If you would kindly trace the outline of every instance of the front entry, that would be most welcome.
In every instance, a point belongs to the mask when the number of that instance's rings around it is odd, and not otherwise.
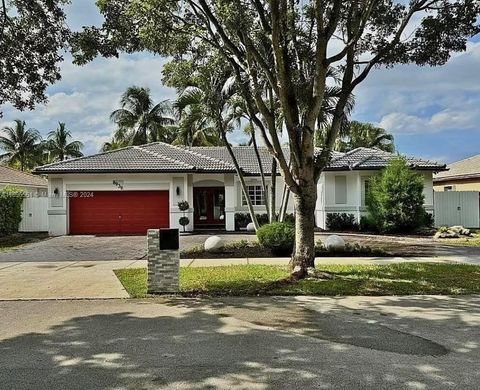
[[[194,222],[195,228],[214,229],[221,229],[225,228],[225,191],[224,187],[196,187],[193,189],[194,201]]]

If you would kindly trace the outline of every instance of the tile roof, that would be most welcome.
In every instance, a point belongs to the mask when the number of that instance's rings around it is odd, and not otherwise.
[[[440,172],[434,176],[434,181],[444,181],[454,179],[461,179],[476,178],[480,177],[480,155],[476,155],[450,164],[446,167],[450,170],[444,172]]]
[[[36,169],[36,173],[103,173],[126,172],[189,172],[206,173],[210,172],[223,173],[235,172],[234,165],[226,147],[191,147],[175,146],[159,142],[145,145],[129,147],[117,150],[46,165]],[[374,149],[359,148],[347,153],[334,152],[332,161],[327,170],[381,169],[396,155]],[[233,146],[233,151],[240,166],[246,175],[258,175],[260,171],[254,148],[250,146]],[[416,158],[407,158],[413,168],[441,171],[445,166],[428,160],[423,160]],[[272,157],[264,146],[259,151],[265,174],[271,173]],[[288,149],[285,149],[285,155],[288,156]]]
[[[33,187],[47,187],[47,180],[42,177],[37,176],[4,166],[0,166],[0,184],[13,185],[19,185]]]
[[[387,152],[376,149],[364,148],[358,148],[333,158],[326,170],[375,170],[384,168],[388,163],[391,160],[399,156],[396,154]],[[445,165],[432,161],[413,157],[405,156],[406,159],[411,168],[422,170],[440,171],[445,170]]]

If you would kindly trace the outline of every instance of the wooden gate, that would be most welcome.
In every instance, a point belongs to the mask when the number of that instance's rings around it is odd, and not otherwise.
[[[480,228],[480,199],[479,192],[469,191],[447,191],[445,192],[435,192],[434,195],[435,219],[435,227],[460,225],[469,228]]]

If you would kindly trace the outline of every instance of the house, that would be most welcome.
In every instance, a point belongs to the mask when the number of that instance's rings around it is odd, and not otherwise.
[[[448,171],[440,172],[434,175],[434,190],[439,192],[444,191],[480,191],[480,154],[466,159],[458,161],[448,165]]]
[[[49,189],[49,230],[51,235],[78,234],[144,234],[148,228],[179,227],[179,219],[184,213],[178,209],[178,201],[189,201],[190,209],[185,212],[190,221],[187,230],[206,228],[224,229],[230,231],[235,230],[235,213],[247,213],[246,200],[243,195],[233,164],[225,147],[182,147],[161,143],[152,143],[141,146],[133,146],[117,150],[46,165],[36,169],[36,173],[48,175]],[[324,229],[327,213],[353,213],[358,221],[365,212],[365,194],[369,178],[387,165],[388,161],[397,155],[373,149],[359,148],[347,153],[335,153],[331,163],[322,175],[318,184],[318,198],[315,214],[317,225]],[[261,182],[260,171],[253,147],[235,146],[233,150],[245,177],[246,184],[256,212],[265,214],[265,196]],[[431,161],[408,157],[409,164],[424,176],[426,208],[433,213],[432,173],[445,169],[445,166]],[[265,148],[260,149],[262,165],[267,175],[271,173],[272,158]],[[276,203],[280,204],[283,188],[283,180],[279,175],[276,187]],[[294,212],[293,200],[290,196],[287,212]],[[271,180],[267,177],[267,192],[271,190]]]
[[[26,192],[28,197],[47,197],[47,187],[48,183],[45,178],[34,175],[27,173],[8,167],[4,166],[0,166],[0,189],[4,188],[8,186],[14,186],[22,189]]]

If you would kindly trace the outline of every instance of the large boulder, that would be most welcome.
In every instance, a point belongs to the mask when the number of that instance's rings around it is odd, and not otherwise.
[[[204,244],[204,249],[207,251],[217,251],[223,248],[224,246],[224,241],[221,237],[217,236],[212,236],[208,238],[207,238]]]
[[[345,242],[343,238],[337,235],[329,235],[325,241],[325,248],[329,251],[344,251],[346,246]]]
[[[246,230],[249,232],[255,232],[255,226],[253,222],[251,222],[246,226]]]

